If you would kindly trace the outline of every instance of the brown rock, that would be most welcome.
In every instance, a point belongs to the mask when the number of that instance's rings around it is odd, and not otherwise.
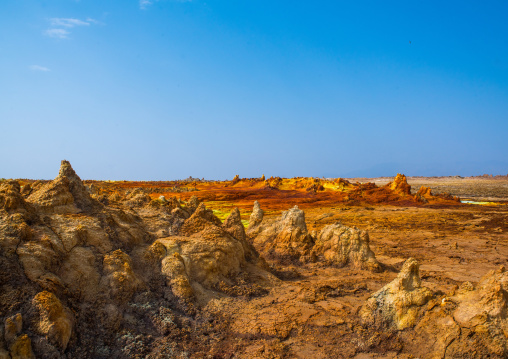
[[[378,326],[387,326],[394,329],[399,330],[414,326],[419,313],[422,306],[426,304],[433,295],[428,288],[421,286],[421,281],[419,273],[419,263],[413,258],[409,258],[404,264],[397,278],[370,296],[360,311],[360,316],[365,323]]]
[[[96,259],[94,254],[90,248],[82,247],[74,247],[65,258],[59,271],[59,275],[63,282],[73,295],[85,301],[91,301],[95,299],[99,288],[100,275],[96,267]]]
[[[104,256],[103,267],[104,276],[101,281],[103,285],[109,288],[112,297],[121,302],[128,301],[136,291],[140,287],[142,283],[132,269],[132,262],[130,256],[123,252],[122,250],[118,249]]]
[[[394,180],[394,181],[386,185],[389,188],[393,191],[402,196],[411,194],[411,187],[407,182],[406,176],[402,174],[397,174],[397,175]]]
[[[238,174],[236,175],[235,176],[231,182],[230,185],[233,185],[239,182],[240,180],[240,178]]]
[[[189,200],[189,201],[186,206],[186,208],[189,213],[190,214],[194,213],[200,204],[200,202],[197,196],[193,195]]]
[[[369,236],[367,231],[351,228],[344,226],[339,223],[324,227],[319,234],[314,247],[313,251],[316,255],[321,256],[328,262],[335,265],[341,266],[351,265],[357,268],[367,269],[375,271],[380,271],[380,266],[369,246]]]
[[[186,271],[184,260],[180,254],[176,251],[171,254],[166,256],[162,261],[161,266],[161,271],[163,275],[167,278],[168,284],[171,288],[174,295],[182,299],[189,299],[193,298],[194,292],[191,286],[190,281],[188,275]]]
[[[180,229],[180,233],[187,236],[200,232],[210,225],[222,226],[222,222],[214,215],[212,210],[206,208],[206,206],[202,203],[200,203],[197,208],[192,215],[188,218]]]
[[[508,326],[508,273],[503,267],[495,271],[491,271],[482,278],[475,289],[470,285],[466,286],[462,286],[458,293],[450,298],[454,302],[460,303],[454,313],[454,318],[459,324],[467,326],[475,321],[475,317],[480,317],[485,314],[491,321],[496,319],[505,320]]]
[[[13,341],[16,337],[21,332],[22,328],[22,316],[19,312],[17,314],[13,316],[6,319],[4,325],[4,335],[5,341],[9,344],[13,342]]]
[[[17,337],[15,341],[11,344],[10,348],[10,359],[35,359],[35,357],[32,350],[30,338],[26,334],[20,335],[22,336]]]
[[[225,230],[235,238],[241,241],[245,241],[246,236],[245,232],[245,228],[242,223],[239,209],[236,207],[225,220],[222,226]]]
[[[74,213],[91,211],[95,207],[100,204],[91,198],[89,193],[79,177],[74,171],[68,161],[63,160],[60,168],[59,175],[51,182],[41,186],[31,193],[27,200],[32,203],[38,206],[40,210],[45,213]]]
[[[298,259],[303,256],[308,256],[314,244],[314,240],[308,232],[305,220],[304,212],[296,206],[291,209],[283,212],[280,220],[266,225],[262,225],[258,233],[253,239],[254,246],[260,251],[268,255]]]
[[[35,330],[41,335],[45,336],[54,344],[58,346],[61,350],[65,350],[71,336],[74,323],[74,318],[72,313],[67,307],[63,306],[59,299],[52,293],[45,291],[39,293],[33,298],[32,303],[39,315],[39,320],[35,324]]]
[[[212,288],[221,281],[228,283],[240,272],[245,262],[245,252],[241,242],[232,236],[220,227],[208,222],[201,231],[194,234],[190,237],[175,236],[157,240],[156,243],[160,243],[166,248],[166,255],[162,261],[162,271],[172,285],[176,285],[173,291],[187,297],[191,295],[188,285],[196,282],[208,288]]]
[[[11,180],[12,181],[7,181],[0,184],[0,209],[10,212],[26,212],[31,210],[25,201],[20,191],[20,186],[17,181]]]
[[[260,225],[263,219],[263,216],[264,212],[260,207],[259,201],[255,201],[253,206],[253,210],[250,217],[249,221],[248,230],[251,231],[256,227]]]

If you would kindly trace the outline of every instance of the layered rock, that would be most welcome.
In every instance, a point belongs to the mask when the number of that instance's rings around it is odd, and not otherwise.
[[[414,326],[418,316],[423,307],[433,296],[432,292],[427,288],[421,285],[418,262],[413,258],[409,258],[404,264],[398,276],[391,282],[370,296],[360,311],[360,315],[363,321],[367,324],[382,327],[387,327],[399,330]]]
[[[334,265],[343,266],[350,265],[357,268],[366,269],[378,272],[381,268],[372,251],[369,245],[369,236],[367,231],[344,226],[338,223],[324,227],[320,232],[313,248],[313,252],[316,256],[321,257],[330,264]]]

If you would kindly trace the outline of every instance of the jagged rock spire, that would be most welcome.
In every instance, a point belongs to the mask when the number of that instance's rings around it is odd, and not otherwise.
[[[365,323],[373,325],[385,325],[401,330],[415,325],[419,310],[429,301],[433,294],[429,289],[421,285],[421,280],[419,272],[419,265],[416,259],[410,257],[406,261],[397,277],[391,282],[370,296],[360,311],[360,316]]]
[[[250,217],[249,222],[249,228],[255,227],[255,226],[259,225],[262,221],[264,212],[260,207],[259,201],[255,201],[253,207],[253,211]]]
[[[93,200],[78,175],[77,175],[68,161],[62,160],[58,176],[51,182],[42,186],[34,192],[28,197],[28,201],[33,202],[46,212],[59,213],[63,213],[81,211],[90,211],[95,206],[99,205],[99,202]]]

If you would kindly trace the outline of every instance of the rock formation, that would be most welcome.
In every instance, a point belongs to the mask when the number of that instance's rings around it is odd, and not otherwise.
[[[421,318],[413,330],[415,334],[411,337],[408,349],[423,352],[430,358],[440,358],[444,357],[457,358],[471,357],[476,358],[506,358],[508,354],[508,340],[506,333],[508,326],[508,274],[502,266],[499,270],[488,272],[475,287],[471,282],[465,282],[449,294],[431,301],[425,306],[420,306]],[[384,316],[380,313],[376,315],[372,296],[368,303],[362,308],[361,313],[368,322],[372,322],[375,316]],[[405,301],[417,304],[423,303],[428,294],[416,292],[416,301],[415,294],[408,296]],[[407,324],[415,324],[414,320],[406,321]],[[396,303],[401,304],[405,302],[399,299]],[[409,326],[401,325],[399,330]]]
[[[429,199],[433,199],[433,195],[431,189],[427,187],[422,186],[415,195],[415,199],[420,202],[424,203],[428,203]]]
[[[237,174],[228,185],[228,186],[232,186],[236,184],[241,180],[238,174]]]
[[[308,232],[305,220],[304,212],[296,206],[289,210],[283,212],[279,220],[265,224],[258,222],[258,218],[262,218],[262,213],[259,208],[257,210],[255,205],[255,210],[251,216],[251,221],[253,228],[249,225],[249,235],[256,234],[253,238],[253,243],[257,250],[269,256],[276,257],[284,257],[292,259],[298,259],[309,255],[314,244],[314,240]],[[257,227],[254,223],[258,223]]]
[[[239,207],[258,197],[273,210],[280,210],[287,200],[293,204],[303,198],[318,201],[318,223],[306,224],[304,212],[297,207],[287,210],[278,218],[264,214],[257,200],[245,231],[239,208],[235,208],[223,222],[217,217],[223,214],[188,194],[182,194],[183,200],[171,196],[170,192],[186,192],[185,188],[163,183],[155,189],[148,183],[110,182],[88,182],[84,185],[67,161],[63,161],[59,175],[52,181],[0,181],[0,358],[144,358],[231,357],[246,358],[291,357],[296,353],[314,357],[352,357],[372,350],[392,356],[396,353],[430,353],[428,357],[507,357],[508,308],[507,277],[503,269],[488,274],[478,284],[466,283],[446,295],[440,290],[453,284],[436,285],[439,274],[429,274],[435,295],[421,285],[416,260],[408,260],[395,280],[371,296],[358,313],[354,309],[370,288],[393,276],[392,272],[366,273],[361,270],[378,271],[381,267],[370,248],[368,232],[334,223],[333,215],[348,223],[358,216],[356,204],[389,202],[419,207],[404,185],[406,177],[397,176],[393,188],[345,181],[307,178],[239,179],[236,185],[225,189],[216,182],[201,182],[196,190],[202,201],[238,201]],[[456,254],[468,261],[465,243],[452,251]],[[421,189],[420,195],[432,204],[439,197]],[[272,260],[268,265],[255,247]],[[385,220],[382,212],[372,227]],[[209,192],[199,190],[200,185],[212,188]],[[484,226],[502,226],[501,220]],[[503,226],[495,235],[502,239]],[[389,245],[382,255],[391,255]],[[364,325],[355,325],[361,319]]]
[[[411,194],[411,187],[407,182],[406,176],[402,174],[397,174],[393,181],[386,185],[389,189],[402,196],[409,195]]]
[[[245,229],[241,221],[240,211],[239,211],[238,207],[235,207],[228,217],[227,217],[222,225],[225,231],[240,241],[245,241],[246,238]]]
[[[33,203],[38,207],[38,211],[46,213],[70,213],[89,212],[95,207],[99,206],[99,203],[91,198],[89,193],[79,177],[72,168],[68,161],[63,160],[60,168],[59,175],[52,181],[39,187],[31,193],[27,200]]]
[[[317,236],[309,233],[306,225],[304,212],[296,206],[287,211],[283,212],[279,220],[262,222],[263,214],[258,202],[256,200],[250,219],[247,233],[256,249],[268,256],[281,258],[296,259],[305,262],[313,262],[320,260],[339,267],[349,265],[356,268],[374,271],[379,271],[381,268],[369,246],[369,237],[367,232],[354,228],[349,228],[338,223],[324,227]]]
[[[369,236],[367,231],[351,228],[344,226],[338,223],[324,227],[319,234],[314,246],[313,251],[314,255],[320,257],[322,256],[324,260],[333,265],[344,266],[349,264],[357,268],[366,269],[374,271],[379,271],[381,267],[376,259],[374,254],[370,248],[369,243]]]
[[[25,201],[20,191],[20,186],[18,182],[14,181],[6,181],[0,185],[0,208],[8,212],[20,212],[27,213],[33,211]]]
[[[32,303],[38,316],[38,319],[35,324],[35,329],[39,334],[44,336],[61,349],[65,350],[70,339],[74,322],[74,318],[71,311],[67,307],[63,306],[59,299],[52,293],[45,291],[39,293],[33,298]]]
[[[483,277],[475,288],[468,282],[460,288],[455,294],[447,299],[459,304],[454,313],[454,319],[460,324],[466,326],[477,325],[481,322],[492,322],[498,320],[506,321],[508,318],[508,273],[503,266],[495,271],[491,271]]]
[[[399,330],[414,326],[419,313],[423,305],[425,305],[433,295],[431,291],[427,288],[422,286],[419,271],[419,263],[413,258],[409,258],[404,264],[397,278],[370,296],[365,305],[361,308],[360,315],[365,323],[376,326],[393,328]]]
[[[262,210],[258,201],[254,201],[253,210],[250,216],[248,225],[247,232],[250,236],[256,233],[261,229],[259,226],[261,223],[263,219],[264,211]]]
[[[197,209],[200,203],[199,199],[195,196],[191,196],[191,197],[188,203],[187,204],[186,209],[190,216],[196,209]]]
[[[0,183],[0,265],[6,269],[0,273],[0,321],[4,323],[0,341],[0,358],[58,358],[62,357],[95,358],[146,356],[152,351],[159,351],[174,340],[164,339],[169,327],[177,328],[171,321],[180,315],[181,330],[190,330],[189,321],[196,305],[206,302],[217,293],[249,293],[250,283],[238,277],[248,278],[248,270],[266,273],[256,266],[257,254],[247,241],[239,211],[235,208],[224,224],[194,196],[183,209],[175,198],[153,200],[141,189],[116,199],[114,207],[102,204],[91,195],[67,161],[62,161],[59,175],[52,182],[34,185],[26,200],[21,193],[19,183],[15,181]],[[180,353],[175,345],[173,353]]]
[[[471,347],[475,350],[478,357],[508,357],[508,338],[506,334],[508,326],[508,273],[503,266],[497,270],[488,272],[475,287],[469,282],[464,283],[450,295],[444,297],[439,305],[427,314],[420,324],[418,328],[437,344],[432,348],[436,356],[445,354],[455,357],[465,357],[471,354]]]

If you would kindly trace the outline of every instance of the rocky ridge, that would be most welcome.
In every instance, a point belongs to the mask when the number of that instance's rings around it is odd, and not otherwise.
[[[238,210],[234,211],[224,224],[195,197],[183,207],[179,201],[162,199],[152,200],[141,193],[134,193],[126,199],[124,208],[107,207],[92,197],[67,161],[62,161],[59,175],[53,181],[39,186],[24,199],[16,182],[5,183],[0,187],[1,221],[0,231],[1,263],[5,269],[1,276],[0,316],[6,318],[0,346],[3,354],[18,358],[73,356],[71,357],[96,358],[116,356],[128,357],[136,353],[155,354],[163,347],[153,346],[153,339],[163,341],[166,330],[162,323],[180,316],[185,322],[194,316],[196,306],[217,293],[225,291],[240,295],[256,295],[249,282],[243,281],[240,290],[236,286],[238,276],[247,277],[249,272],[263,272],[248,261],[257,261],[257,253],[246,241]],[[140,345],[126,350],[125,337],[139,337]],[[138,329],[131,325],[136,319],[150,322]],[[172,341],[171,350],[175,353],[185,350]],[[98,315],[89,317],[90,311]]]
[[[280,280],[264,260],[263,256],[295,268],[340,268],[344,273],[371,278],[375,274],[390,279],[390,267],[379,263],[370,247],[370,238],[366,231],[336,223],[325,226],[318,232],[308,230],[304,212],[296,206],[286,211],[277,219],[267,218],[256,201],[246,232],[236,207],[223,222],[195,196],[186,201],[162,196],[154,199],[139,189],[124,196],[104,197],[97,188],[88,190],[67,161],[63,161],[59,175],[52,181],[21,188],[17,180],[0,183],[0,324],[0,358],[79,358],[250,357],[290,357],[300,352],[289,352],[285,343],[294,343],[295,348],[311,338],[318,343],[319,333],[341,333],[348,357],[384,347],[382,342],[390,342],[391,348],[404,347],[406,351],[426,354],[421,357],[504,357],[508,355],[507,280],[504,268],[490,272],[476,285],[466,282],[449,293],[436,292],[423,285],[416,260],[408,259],[395,279],[374,293],[357,307],[338,299],[372,291],[372,287],[357,283],[339,287],[349,279],[340,277],[313,288],[306,278],[298,282]],[[265,295],[271,306],[279,298],[267,295],[281,288],[289,288],[282,296],[291,302],[288,306],[259,308]],[[238,333],[248,336],[247,340],[262,347],[243,352]],[[392,190],[411,198],[401,176]],[[434,199],[430,191],[421,190],[420,197]],[[227,327],[232,317],[235,325]],[[279,180],[271,178],[274,187]],[[341,182],[347,189],[353,185]],[[253,317],[241,317],[246,312]]]

